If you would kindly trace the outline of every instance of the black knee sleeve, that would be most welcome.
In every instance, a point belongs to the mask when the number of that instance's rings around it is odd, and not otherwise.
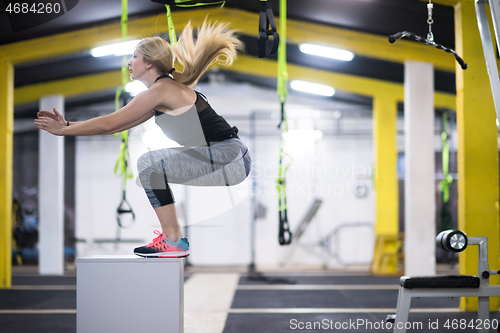
[[[171,190],[164,175],[161,175],[156,173],[152,173],[150,177],[150,183],[154,194],[159,202],[161,206],[163,206],[174,203],[175,201]]]

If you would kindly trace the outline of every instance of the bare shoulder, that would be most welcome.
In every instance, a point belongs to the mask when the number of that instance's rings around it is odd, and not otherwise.
[[[158,111],[166,112],[190,105],[193,105],[196,101],[196,94],[193,89],[175,81],[169,79],[167,80],[161,80],[156,83],[148,89],[152,91],[150,92],[159,98]]]

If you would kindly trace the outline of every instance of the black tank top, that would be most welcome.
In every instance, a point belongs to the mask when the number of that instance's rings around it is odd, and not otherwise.
[[[223,117],[218,115],[208,102],[207,98],[199,92],[195,91],[197,98],[195,104],[186,111],[176,115],[160,112],[155,110],[155,121],[167,137],[184,146],[192,146],[209,145],[215,142],[220,142],[230,138],[237,138],[238,128],[234,126],[232,128]],[[166,77],[173,79],[168,75],[162,75],[155,80]]]

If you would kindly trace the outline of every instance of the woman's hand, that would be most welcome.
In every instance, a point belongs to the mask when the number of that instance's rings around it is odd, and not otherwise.
[[[63,130],[67,125],[67,123],[63,116],[53,107],[53,113],[49,111],[42,110],[37,113],[37,118],[35,122],[36,127],[40,129],[48,132],[55,135],[62,135]]]

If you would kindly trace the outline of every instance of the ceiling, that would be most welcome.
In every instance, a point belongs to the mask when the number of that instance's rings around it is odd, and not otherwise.
[[[287,0],[287,15],[289,19],[383,36],[387,36],[402,31],[410,31],[425,37],[428,31],[426,2],[419,0]],[[63,0],[67,13],[48,22],[39,24],[40,17],[33,16],[14,26],[4,10],[0,12],[0,45],[102,25],[119,22],[121,14],[121,0]],[[90,74],[116,70],[121,67],[121,57],[94,58],[87,53],[15,65],[15,87]],[[356,56],[352,62],[345,62],[323,59],[301,53],[296,45],[288,43],[287,48],[287,59],[289,63],[322,70],[401,83],[404,77],[404,64],[386,61],[364,56]],[[436,42],[454,49],[454,8],[435,4],[433,29]],[[128,0],[129,20],[165,13],[165,6],[148,0]],[[229,69],[221,72],[227,81],[244,82],[272,89],[276,88],[276,80],[232,71]],[[455,94],[455,77],[453,73],[435,70],[435,90]],[[371,98],[339,92],[331,100],[349,105],[371,106]],[[228,0],[224,7],[258,13],[260,0]],[[114,95],[111,91],[74,100],[79,105],[113,99]],[[257,57],[257,32],[254,36],[244,35],[240,37],[246,44],[246,54]],[[33,116],[33,107],[16,106],[15,118]],[[279,0],[272,0],[274,16],[279,17]],[[176,11],[191,10],[172,7],[173,17]],[[206,75],[201,82],[208,81],[210,76]],[[37,26],[21,30],[29,25],[38,24]],[[259,29],[257,20],[255,30]]]

